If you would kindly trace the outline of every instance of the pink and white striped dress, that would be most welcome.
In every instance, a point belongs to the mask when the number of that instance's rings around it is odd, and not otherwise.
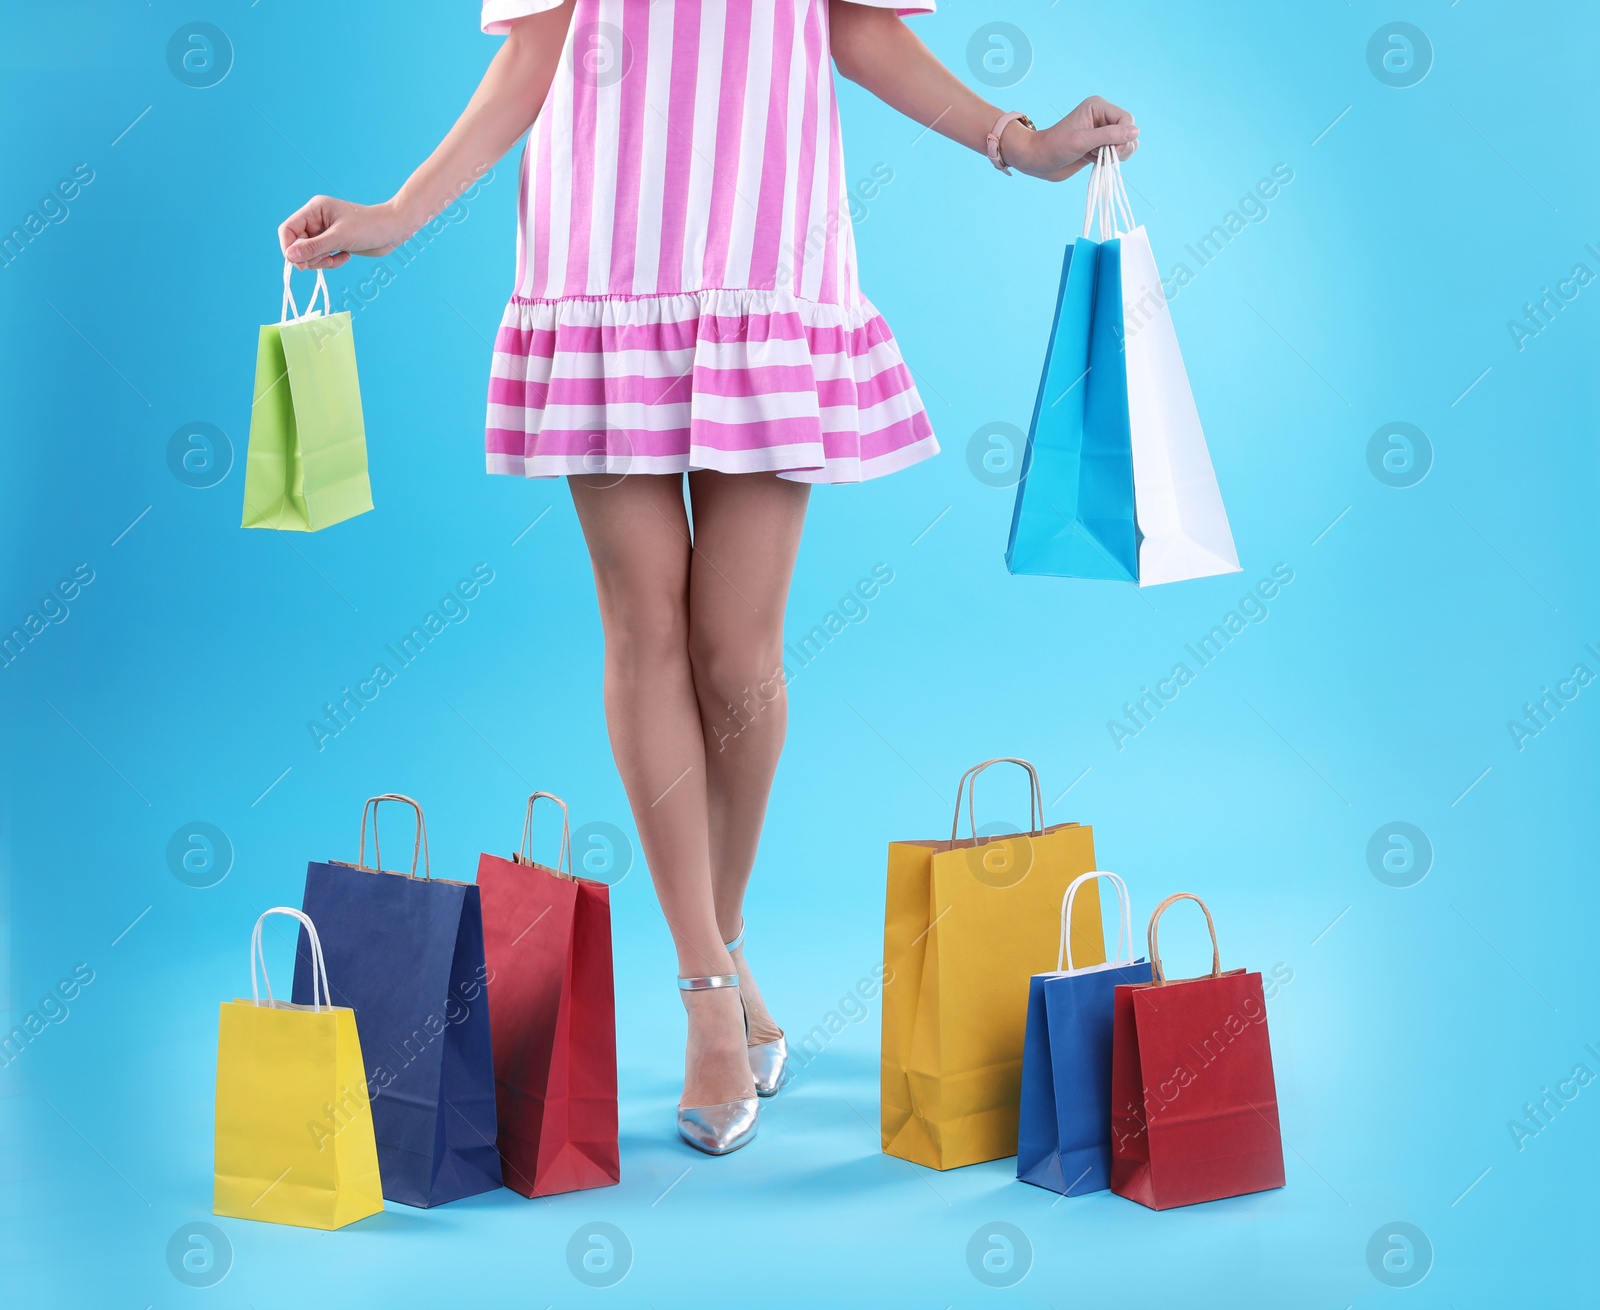
[[[898,470],[939,451],[924,407],[887,324],[859,289],[830,47],[827,0],[577,0],[558,72],[529,137],[522,166],[516,286],[495,343],[487,418],[487,470],[530,477],[602,472],[767,471],[805,482],[855,482]],[[483,30],[503,33],[514,18],[558,7],[559,0],[483,0]],[[931,0],[900,12],[931,12]]]

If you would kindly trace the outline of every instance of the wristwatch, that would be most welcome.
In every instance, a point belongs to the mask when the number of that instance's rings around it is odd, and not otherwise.
[[[988,156],[997,169],[1009,175],[1012,171],[1005,161],[1001,149],[1001,136],[1008,125],[1013,122],[1018,122],[1030,130],[1037,130],[1034,123],[1024,113],[1013,111],[1001,115],[987,136],[986,142]]]

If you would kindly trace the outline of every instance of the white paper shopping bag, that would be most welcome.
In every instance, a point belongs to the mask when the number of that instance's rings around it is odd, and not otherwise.
[[[1138,580],[1141,587],[1241,571],[1237,553],[1146,230],[1134,223],[1114,149],[1106,148],[1095,166],[1105,205],[1113,211],[1120,238],[1125,357],[1136,516],[1141,537]]]

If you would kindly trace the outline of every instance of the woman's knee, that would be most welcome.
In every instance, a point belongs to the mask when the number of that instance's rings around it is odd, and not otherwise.
[[[646,594],[635,593],[608,597],[602,608],[608,658],[628,667],[643,665],[650,667],[687,660],[689,629],[686,597],[664,593]]]
[[[781,638],[730,640],[691,630],[689,652],[697,688],[703,698],[708,697],[723,704],[739,706],[748,701],[769,704],[781,696],[784,688],[784,671]]]

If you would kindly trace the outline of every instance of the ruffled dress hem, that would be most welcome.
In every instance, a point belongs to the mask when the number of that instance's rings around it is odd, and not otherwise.
[[[808,483],[852,483],[887,475],[938,453],[939,445],[898,345],[879,312],[862,296],[851,306],[805,301],[781,290],[718,289],[639,296],[579,296],[550,299],[512,298],[495,342],[487,421],[487,471],[532,478],[587,474],[667,474],[706,469],[732,473],[765,472]]]

